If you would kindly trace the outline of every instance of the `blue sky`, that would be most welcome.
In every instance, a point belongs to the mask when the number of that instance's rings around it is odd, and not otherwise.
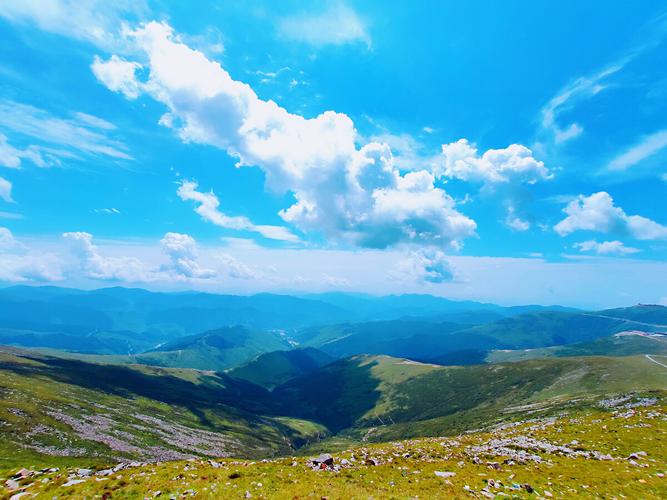
[[[667,66],[667,11],[658,0],[629,8],[621,2],[395,2],[243,2],[187,4],[182,2],[8,1],[0,9],[0,282],[90,287],[121,285],[165,289],[198,289],[233,293],[341,290],[380,293],[418,292],[507,303],[559,303],[588,306],[667,301]]]

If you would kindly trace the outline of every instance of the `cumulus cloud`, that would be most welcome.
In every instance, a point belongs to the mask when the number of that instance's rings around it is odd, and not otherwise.
[[[281,226],[263,225],[257,225],[251,222],[248,218],[240,216],[228,216],[219,210],[219,200],[215,194],[211,191],[207,193],[197,191],[198,185],[195,181],[183,181],[177,191],[178,196],[184,201],[189,200],[197,203],[195,210],[203,219],[225,228],[236,230],[245,230],[259,233],[266,238],[271,239],[293,242],[299,241],[298,237],[292,233],[286,228]]]
[[[60,260],[52,254],[35,252],[17,240],[8,228],[0,227],[0,282],[45,282],[63,280]]]
[[[207,279],[215,276],[215,271],[201,267],[198,261],[198,252],[195,240],[189,235],[180,233],[168,232],[164,236],[160,241],[163,250],[170,259],[170,264],[162,269],[171,273],[174,277],[181,278],[186,278]]]
[[[472,182],[479,182],[487,184],[506,183],[513,182],[530,184],[551,179],[554,175],[545,167],[544,163],[535,159],[531,150],[522,145],[513,144],[503,149],[492,149],[488,150],[480,156],[476,147],[472,145],[465,139],[461,139],[455,142],[442,145],[442,163],[436,167],[436,175]]]
[[[600,255],[613,255],[611,254],[624,255],[633,254],[641,251],[636,248],[625,246],[623,242],[617,240],[598,242],[594,240],[589,240],[583,242],[575,243],[573,248],[577,248],[580,252],[593,252]]]
[[[363,21],[355,11],[341,2],[330,5],[324,12],[314,13],[305,13],[283,18],[278,23],[279,34],[289,39],[317,46],[330,45],[340,45],[359,42],[363,43],[370,47],[371,43],[371,38]]]
[[[92,279],[131,282],[144,282],[153,280],[151,274],[140,260],[134,257],[121,257],[103,256],[92,242],[93,236],[86,232],[65,232],[62,236],[69,243],[71,252],[77,262],[78,270],[82,271],[85,276]]]
[[[435,186],[433,175],[423,171],[402,175],[395,164],[389,146],[372,142],[358,149],[355,144],[356,132],[352,120],[344,114],[328,111],[310,119],[290,113],[272,101],[261,100],[249,86],[233,79],[218,63],[210,60],[203,53],[186,46],[166,23],[151,22],[125,34],[147,60],[141,62],[148,75],[145,81],[139,81],[137,74],[126,75],[127,85],[134,85],[169,108],[161,123],[174,129],[183,140],[215,146],[238,158],[238,166],[257,166],[264,170],[269,188],[293,193],[296,203],[280,212],[283,219],[304,231],[320,231],[330,238],[346,240],[362,246],[380,247],[409,242],[422,244],[457,245],[465,238],[475,234],[476,223],[456,210],[454,200],[442,189]],[[205,208],[213,203],[210,197],[197,195],[201,210],[214,217],[215,213]],[[111,59],[98,64],[113,63]]]
[[[12,183],[4,178],[0,177],[0,199],[1,199],[8,203],[13,203],[14,201],[11,194],[12,188]]]
[[[135,77],[135,72],[142,66],[135,62],[129,62],[113,54],[110,59],[104,62],[96,55],[94,59],[91,68],[96,78],[112,91],[119,92],[129,99],[135,99],[141,94],[141,86]]]
[[[454,281],[456,278],[456,272],[452,263],[443,252],[435,248],[425,248],[409,252],[406,257],[398,262],[395,269],[390,272],[390,277],[403,281],[413,281],[425,283],[441,283]]]
[[[593,231],[603,233],[613,233],[631,236],[639,240],[648,240],[667,239],[667,227],[647,218],[637,215],[627,215],[622,208],[614,205],[613,198],[606,192],[599,192],[588,196],[580,195],[569,203],[563,210],[568,216],[553,227],[560,236],[565,236],[576,231]]]

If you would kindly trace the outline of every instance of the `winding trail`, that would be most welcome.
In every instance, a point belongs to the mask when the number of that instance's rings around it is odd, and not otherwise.
[[[651,355],[645,354],[645,357],[649,360],[665,368],[667,368],[667,365],[660,362],[652,358]]]

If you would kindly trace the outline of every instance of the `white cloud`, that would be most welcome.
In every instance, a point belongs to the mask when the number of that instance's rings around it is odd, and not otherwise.
[[[94,61],[90,66],[96,78],[112,91],[119,92],[129,99],[136,99],[141,93],[141,86],[135,77],[135,72],[139,69],[141,69],[141,65],[135,62],[129,62],[113,54],[110,59],[104,62],[96,55]]]
[[[123,21],[129,17],[137,17],[147,11],[143,0],[115,0],[111,2],[104,0],[3,0],[0,4],[0,16],[14,23],[35,25],[42,30],[89,42],[99,46],[111,49],[118,48],[118,40],[114,35],[120,28]]]
[[[262,276],[260,272],[237,259],[227,253],[222,253],[215,255],[221,266],[220,273],[234,279],[243,279],[245,280],[256,279]]]
[[[332,45],[340,45],[359,42],[371,47],[371,38],[363,21],[355,11],[341,2],[330,5],[324,12],[299,14],[281,19],[278,24],[279,33],[289,39],[310,44],[315,46]]]
[[[606,88],[602,81],[621,70],[629,59],[625,58],[620,60],[600,71],[591,75],[578,78],[560,90],[541,110],[541,128],[550,134],[555,143],[562,143],[582,135],[584,129],[580,124],[573,122],[562,126],[558,122],[559,115],[570,109],[579,101],[591,98]]]
[[[581,252],[593,252],[602,255],[612,255],[610,254],[626,255],[640,252],[640,250],[636,248],[625,246],[622,242],[617,240],[598,242],[594,240],[590,240],[574,244],[573,246]]]
[[[12,188],[12,183],[4,178],[0,177],[0,199],[1,199],[8,203],[13,203],[14,201],[11,194]]]
[[[418,250],[409,252],[405,258],[401,259],[392,271],[390,271],[389,276],[400,281],[414,281],[420,283],[442,283],[451,282],[456,279],[456,270],[452,263],[443,252],[435,248],[424,248]]]
[[[533,184],[537,182],[551,179],[553,175],[544,164],[533,157],[532,151],[523,145],[513,144],[503,149],[491,149],[479,156],[477,148],[464,138],[452,143],[442,145],[442,162],[437,166],[436,175],[473,182],[481,182],[487,184],[507,183],[511,182]]]
[[[647,218],[636,215],[627,215],[621,207],[615,206],[612,197],[606,192],[598,192],[587,197],[583,195],[572,201],[563,209],[568,216],[553,227],[561,237],[577,231],[592,231],[604,233],[614,233],[628,235],[640,240],[646,240],[667,239],[667,227]]]
[[[57,117],[46,111],[32,106],[3,99],[0,103],[0,127],[39,142],[41,145],[33,145],[22,151],[15,150],[15,157],[29,159],[41,167],[59,163],[58,158],[75,158],[81,153],[89,155],[106,156],[114,159],[131,160],[132,158],[124,144],[109,137],[109,122],[87,114],[75,113],[72,118],[63,118]],[[2,161],[2,144],[6,142],[3,135],[0,139],[0,161]],[[44,147],[44,143],[51,145]]]
[[[98,280],[105,280],[131,282],[145,282],[153,280],[146,267],[140,260],[134,257],[113,257],[100,255],[98,248],[92,242],[93,236],[86,232],[65,232],[62,236],[69,244],[72,255],[76,258],[78,268],[86,277]]]
[[[530,222],[520,218],[516,213],[516,209],[512,206],[507,207],[507,214],[505,220],[505,224],[513,230],[521,232],[529,230],[531,226]]]
[[[189,200],[198,203],[195,210],[203,219],[225,228],[236,230],[245,230],[259,233],[266,238],[285,241],[294,242],[299,241],[298,237],[282,226],[261,225],[257,225],[251,222],[248,218],[240,216],[229,216],[220,211],[218,208],[220,204],[216,195],[212,192],[204,193],[197,190],[198,184],[193,181],[183,181],[177,191],[178,196],[183,200]]]
[[[93,211],[96,213],[110,215],[117,215],[121,213],[117,208],[112,207],[110,208],[104,208],[94,209]]]
[[[0,133],[0,166],[11,168],[20,168],[23,159],[27,159],[31,161],[36,165],[40,167],[48,167],[59,162],[50,155],[43,155],[39,148],[33,145],[24,150],[17,149],[10,144],[4,134]]]
[[[160,242],[164,251],[170,259],[170,264],[163,269],[169,272],[176,278],[186,278],[207,279],[215,276],[215,271],[208,269],[202,268],[198,262],[198,252],[195,240],[190,235],[178,233],[170,232],[164,235]]]
[[[126,34],[138,50],[144,52],[147,61],[141,62],[149,76],[139,87],[169,109],[169,119],[161,122],[175,129],[182,140],[215,146],[238,158],[238,166],[259,166],[264,171],[269,188],[293,192],[297,203],[279,212],[283,219],[304,231],[319,231],[331,238],[349,241],[363,246],[382,247],[404,242],[458,245],[461,240],[475,233],[476,223],[456,210],[454,200],[434,184],[433,176],[426,172],[401,175],[386,144],[370,143],[358,150],[355,143],[356,133],[352,120],[344,114],[327,111],[312,119],[289,113],[274,102],[261,100],[249,86],[233,79],[220,65],[184,44],[167,24],[152,22]],[[215,218],[217,209],[211,197],[200,193],[197,198],[206,217]],[[240,224],[238,218],[222,218],[223,223]],[[138,80],[136,74],[128,80]]]
[[[624,171],[637,164],[667,147],[667,130],[662,130],[644,138],[642,141],[628,149],[610,161],[605,168],[610,171]]]
[[[10,230],[4,227],[0,227],[0,282],[46,282],[62,280],[61,263],[54,255],[40,252],[35,252],[15,239]]]

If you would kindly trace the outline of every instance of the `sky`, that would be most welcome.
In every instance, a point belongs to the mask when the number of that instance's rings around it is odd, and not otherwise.
[[[222,293],[307,293],[333,291],[378,294],[422,293],[508,304],[532,303],[598,307],[667,302],[667,11],[663,2],[646,0],[630,8],[623,2],[473,1],[373,2],[369,1],[277,2],[260,1],[216,2],[61,0],[6,0],[0,3],[0,283],[95,288],[118,285],[163,290],[201,290]]]

